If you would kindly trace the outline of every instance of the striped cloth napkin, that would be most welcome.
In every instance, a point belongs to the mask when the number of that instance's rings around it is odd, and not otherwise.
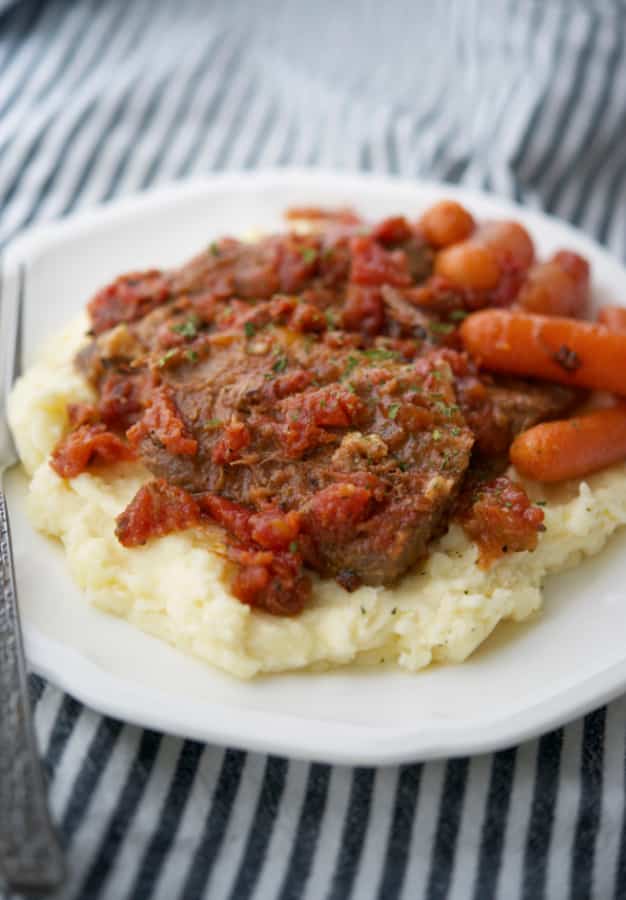
[[[173,178],[225,169],[290,164],[369,170],[444,179],[494,190],[568,218],[623,257],[626,253],[626,11],[622,0],[439,0],[254,1],[212,0],[21,0],[0,14],[0,239],[3,243],[28,225]],[[490,756],[380,769],[312,765],[170,738],[99,716],[37,677],[31,678],[36,727],[71,867],[63,900],[136,900],[373,898],[377,899],[626,898],[624,807],[626,704],[624,699],[530,743]]]

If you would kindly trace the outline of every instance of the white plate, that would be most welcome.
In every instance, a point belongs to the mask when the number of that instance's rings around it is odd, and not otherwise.
[[[527,625],[502,625],[480,651],[464,665],[434,668],[414,676],[382,669],[278,676],[241,684],[129,626],[92,608],[70,581],[59,546],[32,531],[24,515],[25,478],[15,470],[8,486],[21,608],[28,656],[32,668],[99,711],[153,728],[216,743],[310,759],[351,764],[380,764],[488,751],[526,739],[581,714],[621,693],[626,686],[625,534],[616,536],[603,553],[571,572],[548,580],[543,613]],[[10,293],[21,261],[27,267],[25,357],[27,365],[41,340],[77,313],[93,290],[122,270],[180,262],[218,235],[279,227],[284,207],[305,204],[352,205],[373,218],[399,211],[411,216],[442,195],[459,197],[479,216],[514,216],[528,226],[542,255],[564,245],[586,254],[593,266],[596,303],[626,299],[626,270],[594,243],[559,221],[494,198],[452,187],[373,177],[305,171],[284,171],[220,176],[140,196],[22,235],[5,253],[5,286]]]

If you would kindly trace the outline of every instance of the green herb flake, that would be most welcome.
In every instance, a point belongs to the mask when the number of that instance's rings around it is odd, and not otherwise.
[[[326,309],[324,313],[327,325],[329,329],[336,329],[336,320],[334,312],[330,309]]]
[[[289,545],[289,549],[292,554],[294,554],[298,552],[299,548],[298,542],[296,541],[292,541]]]
[[[198,354],[196,351],[192,350],[188,350],[185,354],[186,359],[190,362],[194,363],[198,361]]]
[[[538,500],[534,502],[537,504],[535,505],[542,507],[547,505],[547,501],[543,500]]]
[[[371,348],[363,351],[364,356],[371,361],[377,361],[394,360],[399,359],[400,354],[395,351],[379,348]]]
[[[175,356],[177,352],[176,349],[170,349],[165,353],[163,357],[160,358],[158,362],[158,366],[161,367],[165,366],[170,359]]]
[[[391,615],[396,615],[397,613],[397,607],[393,607],[391,611]]]
[[[437,441],[441,439],[442,435],[441,431],[438,429],[434,429],[432,433],[433,440]]]
[[[449,318],[455,321],[462,321],[468,316],[468,312],[464,310],[454,310],[449,314]]]
[[[359,365],[359,358],[353,355],[348,355],[346,366],[341,377],[345,380],[349,377],[355,368]]]
[[[430,323],[430,329],[433,334],[447,335],[451,333],[455,328],[455,324],[434,321]]]
[[[389,418],[394,419],[395,419],[397,415],[400,408],[400,404],[395,403],[390,406],[388,410],[388,414]]]
[[[315,248],[311,247],[303,247],[300,251],[303,261],[307,264],[311,264],[316,260],[317,256],[317,252]]]
[[[350,382],[347,384],[347,388],[352,394],[356,394],[356,390],[354,384]]]
[[[213,418],[213,419],[208,420],[207,424],[206,422],[207,427],[212,428],[220,427],[222,425],[222,421],[221,420],[217,418]]]
[[[460,428],[456,426],[453,426],[451,430],[451,434],[456,437],[457,436],[460,434]]]
[[[247,321],[244,325],[244,332],[247,338],[251,338],[255,336],[256,330],[255,324],[251,321]]]
[[[191,317],[183,322],[171,327],[172,331],[186,338],[195,338],[197,334],[198,321],[196,317]]]
[[[272,370],[277,373],[282,372],[287,368],[287,360],[285,356],[281,356],[272,366]]]
[[[215,257],[219,257],[220,255],[220,250],[218,245],[215,241],[210,244],[210,245],[209,249],[211,254]]]

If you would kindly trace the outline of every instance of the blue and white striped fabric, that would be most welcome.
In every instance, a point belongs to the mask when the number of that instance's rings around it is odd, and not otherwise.
[[[308,0],[75,0],[20,0],[0,14],[0,240],[4,243],[27,225],[173,178],[231,168],[294,164],[371,170],[460,181],[504,193],[567,218],[626,257],[626,9],[621,0],[421,0]],[[626,704],[624,699],[531,743],[490,756],[381,769],[326,767],[212,747],[160,735],[99,716],[38,678],[32,679],[36,724],[50,782],[52,804],[67,846],[72,872],[62,900],[137,900],[375,898],[379,899],[626,898],[625,766]]]

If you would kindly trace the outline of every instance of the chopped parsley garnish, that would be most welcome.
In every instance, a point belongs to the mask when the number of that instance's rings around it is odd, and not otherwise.
[[[289,549],[292,554],[294,554],[298,552],[299,546],[297,541],[292,541],[289,545]]]
[[[407,472],[408,466],[404,461],[397,459],[396,460],[397,467],[403,472]]]
[[[446,417],[450,417],[459,410],[458,406],[454,404],[448,404],[442,401],[437,401],[435,405],[440,413]]]
[[[198,361],[198,355],[196,351],[192,350],[188,350],[185,354],[187,360],[190,362],[194,363]]]
[[[429,326],[432,333],[446,335],[452,332],[455,328],[454,324],[434,321]]]
[[[168,361],[177,354],[176,349],[170,349],[165,353],[163,357],[160,358],[158,362],[158,366],[161,367],[165,366]]]
[[[543,500],[537,500],[535,502],[537,506],[545,506],[547,505],[547,501]]]
[[[287,360],[285,356],[281,356],[280,358],[276,360],[272,366],[272,370],[277,373],[282,372],[287,368]]]
[[[390,419],[395,419],[397,415],[400,408],[400,404],[394,403],[389,407],[388,411],[388,415]]]
[[[454,310],[449,314],[449,318],[455,321],[462,321],[468,316],[468,312],[464,310]]]
[[[347,378],[352,372],[359,364],[359,358],[353,355],[349,355],[347,359],[347,363],[343,373],[343,378]]]
[[[172,326],[171,330],[185,337],[192,338],[196,337],[197,333],[198,320],[194,317],[191,317],[183,322]]]
[[[252,338],[256,333],[256,328],[255,324],[251,321],[247,321],[244,325],[244,331],[247,338]]]
[[[207,424],[206,422],[207,427],[213,428],[222,426],[222,422],[221,420],[217,418],[213,418],[213,419],[208,420]]]
[[[457,436],[460,434],[460,428],[456,426],[453,426],[451,430],[451,434],[456,437]]]
[[[303,261],[307,264],[313,263],[317,257],[317,251],[312,247],[303,247],[300,251]]]
[[[335,315],[333,311],[327,308],[324,313],[324,314],[328,328],[333,329],[336,327],[336,322]]]
[[[437,441],[441,439],[442,435],[441,431],[438,429],[434,429],[432,433],[433,440]]]
[[[357,392],[353,383],[349,382],[347,385],[347,389],[353,394],[354,394]]]
[[[218,245],[215,241],[211,243],[209,248],[211,253],[214,257],[218,257],[220,254],[220,250]]]
[[[394,360],[399,358],[399,354],[395,351],[379,348],[371,348],[363,351],[363,353],[369,360],[375,361]]]

